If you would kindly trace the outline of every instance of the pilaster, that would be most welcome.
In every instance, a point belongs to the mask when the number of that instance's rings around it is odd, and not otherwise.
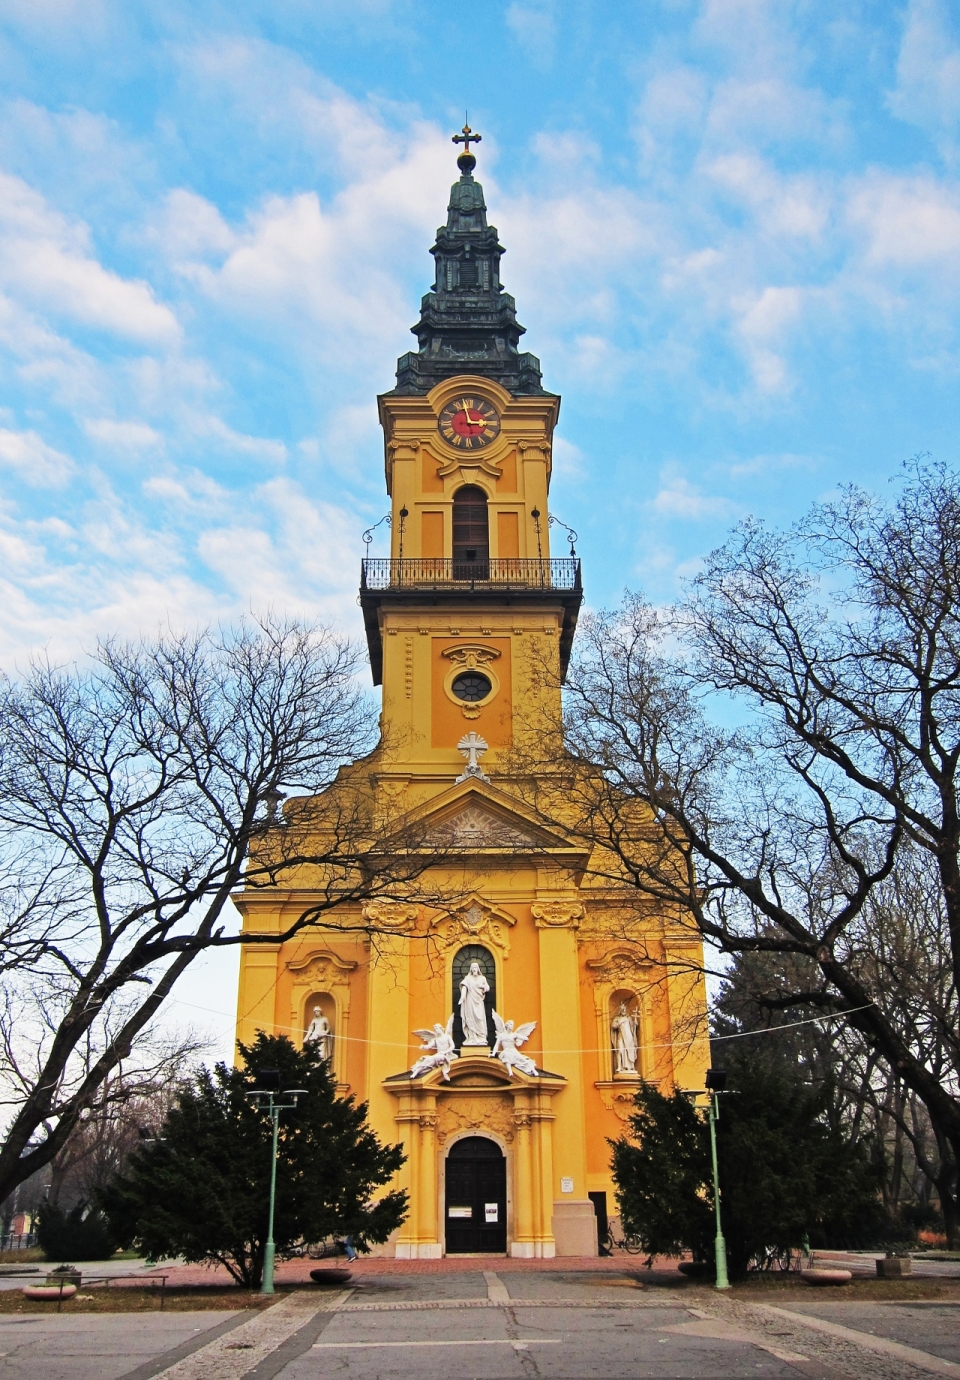
[[[573,1179],[573,1199],[586,1200],[586,1156],[582,1059],[580,1053],[580,991],[577,948],[577,932],[583,913],[583,907],[575,893],[559,896],[555,893],[536,900],[531,912],[538,931],[541,1003],[541,1029],[544,1066],[564,1077],[568,1086],[556,1106],[556,1146],[550,1191],[554,1199],[561,1198],[561,1178]]]
[[[274,1034],[276,1021],[276,996],[279,944],[252,944],[243,948],[238,995],[237,1042],[246,1045],[252,1044],[260,1030],[268,1034]]]

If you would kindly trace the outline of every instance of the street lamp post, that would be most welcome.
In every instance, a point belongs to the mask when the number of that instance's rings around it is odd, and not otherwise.
[[[261,1070],[259,1077],[260,1087],[249,1090],[247,1094],[254,1103],[269,1116],[272,1123],[272,1139],[267,1240],[265,1246],[262,1284],[260,1292],[264,1295],[274,1295],[275,1244],[274,1239],[274,1224],[279,1123],[279,1116],[282,1111],[295,1109],[300,1096],[305,1095],[305,1089],[279,1090],[280,1076],[278,1070]]]
[[[718,1094],[725,1090],[727,1075],[725,1070],[712,1068],[707,1070],[705,1082],[710,1097],[708,1115],[710,1132],[716,1229],[715,1243],[716,1289],[729,1289],[725,1240],[722,1233],[720,1193],[716,1138],[716,1125],[719,1115]]]

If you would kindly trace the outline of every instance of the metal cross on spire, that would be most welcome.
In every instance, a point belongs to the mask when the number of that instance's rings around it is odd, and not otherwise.
[[[457,159],[457,164],[462,174],[467,175],[471,174],[476,164],[476,155],[470,151],[470,143],[480,143],[482,136],[473,132],[466,122],[461,133],[452,137],[452,142],[464,145],[464,151],[460,153]]]
[[[453,136],[451,141],[457,144],[463,143],[465,147],[464,151],[469,155],[470,149],[470,142],[479,143],[482,139],[481,135],[472,131],[469,125],[465,123],[461,133]]]

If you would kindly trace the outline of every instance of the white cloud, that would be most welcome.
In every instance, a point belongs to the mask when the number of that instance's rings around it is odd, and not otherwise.
[[[146,496],[182,506],[193,505],[206,510],[212,505],[218,506],[229,497],[227,490],[196,469],[181,479],[168,474],[152,476],[143,482],[142,489]]]
[[[200,536],[199,551],[206,564],[221,576],[240,604],[275,607],[353,621],[360,560],[359,520],[337,505],[309,499],[300,486],[285,478],[276,478],[259,487],[251,497],[251,511],[258,514],[259,523],[247,521],[206,531]]]
[[[283,463],[287,457],[287,449],[284,443],[274,439],[252,436],[237,431],[227,425],[221,418],[212,415],[194,419],[193,430],[197,436],[214,438],[222,444],[225,449],[264,459],[276,464]]]
[[[867,262],[874,266],[886,265],[956,267],[960,244],[960,189],[931,176],[901,176],[877,171],[869,175],[851,193],[848,210],[850,224],[865,237]]]
[[[50,446],[34,431],[19,432],[0,428],[0,463],[17,472],[26,483],[39,487],[59,487],[67,482],[74,467],[71,458]]]
[[[779,176],[767,162],[752,154],[727,154],[709,162],[705,169],[706,175],[754,211],[763,230],[772,235],[784,234],[813,240],[820,235],[829,219],[829,195],[813,175]]]
[[[526,0],[526,3],[513,3],[508,6],[505,16],[507,27],[529,60],[539,67],[548,67],[553,60],[556,40],[556,31],[553,0]]]
[[[83,424],[85,432],[94,440],[104,445],[124,450],[140,450],[157,446],[163,443],[163,435],[147,423],[132,421],[119,421],[107,418],[93,419],[87,418]]]
[[[209,255],[227,254],[236,242],[236,236],[224,220],[220,212],[210,201],[186,189],[180,188],[167,193],[160,215],[149,228],[146,237],[158,243],[168,258],[175,263]]]
[[[695,521],[710,519],[728,518],[734,511],[733,505],[725,498],[704,494],[700,488],[679,475],[664,472],[661,476],[661,485],[651,504],[654,511],[663,516]]]
[[[898,58],[896,87],[889,95],[890,108],[899,118],[926,129],[943,145],[945,153],[953,150],[960,117],[960,36],[951,31],[948,8],[939,0],[911,0]]]
[[[104,268],[89,252],[89,233],[84,225],[69,222],[21,179],[0,172],[0,278],[10,294],[58,315],[64,315],[88,327],[142,342],[172,345],[180,336],[180,326],[171,310],[155,300],[152,289],[144,281],[128,280]]]

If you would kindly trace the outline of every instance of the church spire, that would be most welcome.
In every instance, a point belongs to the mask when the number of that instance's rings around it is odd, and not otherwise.
[[[431,291],[422,298],[420,321],[412,328],[420,347],[398,359],[396,394],[425,394],[443,379],[464,373],[492,378],[513,394],[543,394],[539,361],[534,355],[517,351],[524,328],[517,322],[514,298],[503,291],[500,281],[500,258],[505,251],[495,227],[488,226],[482,186],[472,177],[477,159],[470,146],[482,140],[466,123],[461,134],[453,136],[453,143],[465,146],[456,159],[461,175],[451,189],[446,225],[440,228],[431,251],[435,261],[436,278]]]

